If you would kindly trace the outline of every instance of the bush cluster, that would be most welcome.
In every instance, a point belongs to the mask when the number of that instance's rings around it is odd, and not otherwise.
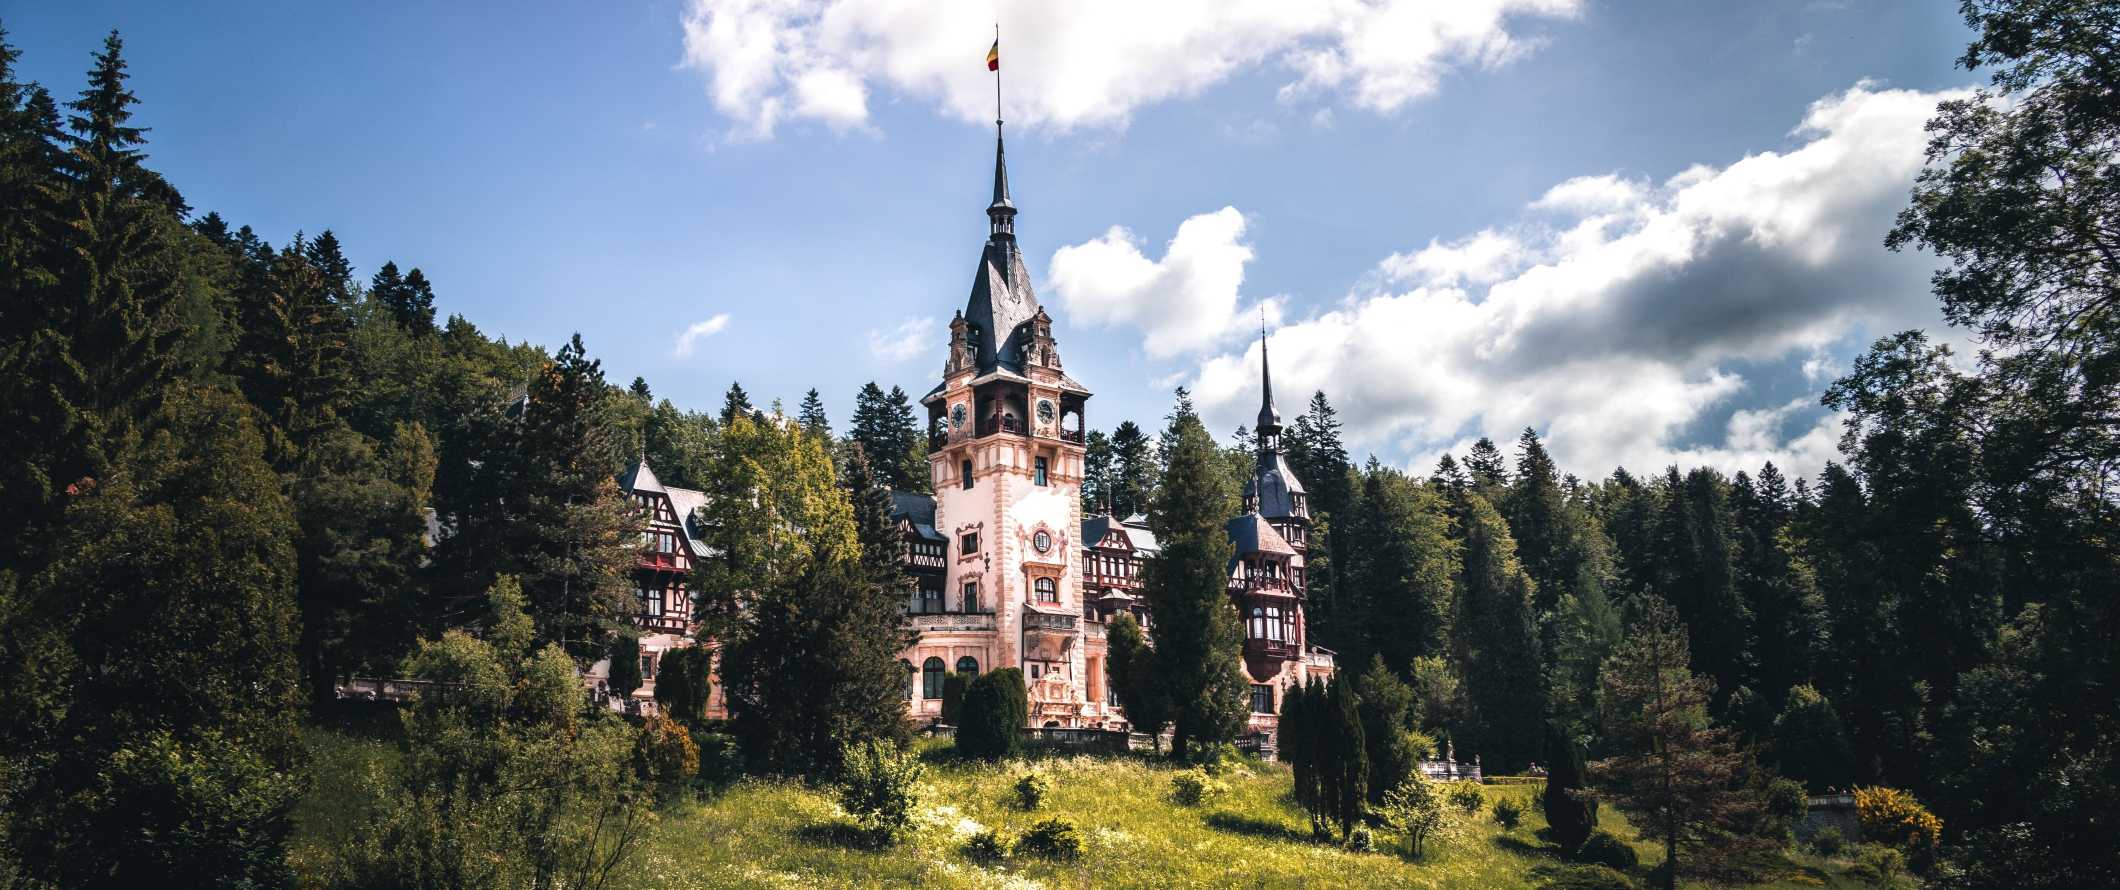
[[[1855,803],[1864,838],[1879,843],[1887,843],[1909,852],[1932,850],[1939,841],[1942,822],[1908,792],[1890,787],[1862,787],[1855,790]]]
[[[841,779],[837,787],[840,803],[872,841],[882,845],[896,844],[910,833],[914,814],[920,799],[920,783],[926,767],[910,752],[871,740],[858,746],[846,746]]]
[[[1171,779],[1173,797],[1179,804],[1190,807],[1199,806],[1219,796],[1226,791],[1226,786],[1204,770],[1197,769],[1178,772]]]
[[[1590,836],[1575,853],[1575,859],[1581,863],[1606,866],[1619,871],[1631,871],[1639,865],[1639,857],[1635,850],[1621,839],[1607,831],[1597,831]]]
[[[1022,775],[1013,786],[1017,805],[1024,810],[1037,810],[1050,792],[1050,781],[1041,773],[1033,771]]]
[[[1019,668],[1003,668],[979,676],[968,685],[958,708],[960,723],[956,733],[956,749],[960,756],[994,761],[1021,755],[1023,747],[1020,728],[1028,722],[1027,688]]]
[[[973,835],[966,843],[965,852],[967,857],[979,862],[994,862],[1007,858],[1013,845],[1009,837],[997,829],[985,829]]]
[[[1461,810],[1467,815],[1474,815],[1481,811],[1485,804],[1485,799],[1476,786],[1460,784],[1451,790],[1447,796],[1448,802]]]
[[[1505,832],[1515,830],[1520,824],[1524,810],[1523,806],[1513,798],[1504,797],[1496,800],[1492,808],[1492,818],[1497,824],[1501,825]]]
[[[1040,821],[1031,827],[1013,847],[1017,852],[1054,859],[1075,859],[1081,855],[1085,846],[1082,834],[1074,822],[1065,818],[1056,817]]]
[[[1844,837],[1837,827],[1826,826],[1819,829],[1810,839],[1809,846],[1817,855],[1828,858],[1839,855],[1845,844]]]
[[[1374,842],[1373,835],[1370,829],[1366,827],[1357,827],[1350,832],[1347,839],[1347,848],[1354,852],[1371,852],[1374,848]]]
[[[1634,890],[1636,884],[1624,873],[1603,865],[1574,865],[1542,868],[1539,873],[1539,890]]]

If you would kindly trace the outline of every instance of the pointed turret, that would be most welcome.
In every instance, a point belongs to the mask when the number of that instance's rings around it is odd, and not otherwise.
[[[1268,343],[1262,324],[1261,343],[1262,396],[1262,406],[1257,416],[1255,429],[1257,434],[1259,447],[1263,450],[1278,446],[1278,439],[1281,428],[1281,419],[1274,402],[1267,351]]]
[[[1013,221],[1016,211],[1010,199],[1006,169],[1004,141],[1001,130],[1001,121],[997,119],[997,138],[992,200],[987,212],[990,218],[990,238],[997,243],[1013,243]]]

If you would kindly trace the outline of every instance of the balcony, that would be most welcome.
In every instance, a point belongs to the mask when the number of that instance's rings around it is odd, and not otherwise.
[[[1294,659],[1300,654],[1300,645],[1290,641],[1259,638],[1247,638],[1244,642],[1244,651],[1248,654],[1255,654],[1280,659]]]
[[[1081,430],[1066,430],[1064,429],[1059,431],[1059,438],[1063,441],[1075,444],[1084,444],[1085,440],[1085,433]]]
[[[906,625],[919,632],[970,631],[994,631],[996,626],[996,618],[993,612],[982,612],[958,613],[916,613],[905,616]]]
[[[1004,433],[1022,435],[1028,432],[1027,424],[1023,419],[1006,415],[994,415],[977,421],[977,436],[984,437]]]
[[[638,564],[638,568],[650,570],[686,572],[690,570],[689,560],[684,554],[652,551],[646,551],[641,554]]]

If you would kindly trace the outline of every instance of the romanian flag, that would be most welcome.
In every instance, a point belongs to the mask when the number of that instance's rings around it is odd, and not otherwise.
[[[998,37],[986,57],[986,65],[989,71],[998,71],[999,64],[998,43]]]

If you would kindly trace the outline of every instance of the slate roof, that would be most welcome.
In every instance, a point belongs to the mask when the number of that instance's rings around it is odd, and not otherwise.
[[[1160,551],[1160,546],[1151,530],[1147,527],[1145,517],[1137,514],[1124,520],[1119,520],[1107,515],[1097,515],[1086,518],[1082,525],[1082,544],[1086,547],[1094,546],[1115,529],[1123,531],[1137,552],[1154,553]]]
[[[1260,514],[1273,518],[1308,517],[1307,508],[1298,510],[1293,495],[1306,493],[1301,483],[1283,455],[1277,451],[1261,451],[1256,463],[1253,477],[1246,483],[1243,494],[1246,501]]]
[[[1255,511],[1232,519],[1225,525],[1229,535],[1235,545],[1237,556],[1259,553],[1293,555],[1297,552],[1270,524],[1265,516]]]
[[[895,522],[902,520],[909,521],[921,537],[928,540],[946,542],[947,538],[935,528],[936,505],[933,496],[919,493],[893,490],[890,518]]]

